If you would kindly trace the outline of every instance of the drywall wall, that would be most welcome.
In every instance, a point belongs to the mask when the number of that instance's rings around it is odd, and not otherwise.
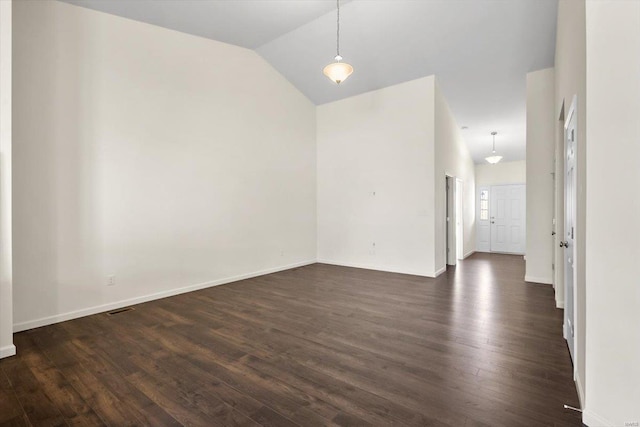
[[[527,92],[526,161],[527,185],[526,190],[527,212],[527,225],[526,264],[525,281],[552,284],[553,280],[553,268],[554,238],[552,234],[553,227],[555,138],[556,124],[554,107],[555,83],[554,68],[527,73]]]
[[[316,261],[316,188],[315,106],[253,51],[54,1],[14,2],[14,216],[14,328],[20,330],[110,308]],[[116,286],[106,286],[113,275]]]
[[[446,175],[452,176],[463,180],[463,233],[464,241],[463,254],[467,256],[475,250],[475,173],[474,164],[461,134],[460,130],[440,89],[436,78],[435,89],[435,143],[434,147],[435,161],[434,175],[435,195],[435,270],[437,274],[446,269]]]
[[[555,120],[564,119],[563,114],[569,110],[574,95],[577,99],[577,162],[576,166],[577,182],[577,215],[575,227],[575,243],[577,251],[577,257],[575,261],[576,277],[574,288],[576,302],[575,311],[576,315],[575,330],[577,339],[576,346],[576,358],[574,365],[575,377],[579,395],[583,406],[585,390],[584,377],[585,341],[585,257],[586,179],[586,104],[586,57],[585,0],[559,0],[558,7],[555,66]],[[562,223],[564,208],[556,205],[559,211],[555,214],[558,219],[556,229],[557,233],[554,248],[559,248],[560,237],[564,235]],[[555,137],[558,143],[564,148],[563,134],[558,128],[560,124],[556,123]],[[563,157],[556,160],[556,173],[558,177],[563,176]],[[556,251],[556,263],[563,263],[563,251]],[[564,182],[558,179],[559,186]],[[564,280],[559,286],[564,286]]]
[[[321,262],[429,276],[434,276],[434,100],[435,78],[430,76],[356,96],[317,107],[318,187],[318,258]]]
[[[640,322],[637,317],[640,304],[640,273],[638,237],[640,233],[640,199],[636,197],[640,183],[640,120],[640,1],[603,1],[586,0],[586,88],[587,92],[586,111],[587,155],[586,224],[586,394],[584,421],[588,426],[627,426],[640,424]]]
[[[474,166],[458,128],[434,77],[430,76],[317,107],[318,186],[318,260],[322,262],[434,277],[445,269],[445,174],[462,179],[464,188],[464,254],[472,253],[475,249],[474,198]]]
[[[12,113],[11,109],[12,95],[12,0],[0,1],[0,359],[15,354],[15,348],[12,335],[13,310],[12,301],[12,256],[11,211],[11,155],[12,133]]]
[[[475,181],[476,187],[485,186],[511,184],[526,184],[526,161],[501,162],[496,164],[475,164]]]

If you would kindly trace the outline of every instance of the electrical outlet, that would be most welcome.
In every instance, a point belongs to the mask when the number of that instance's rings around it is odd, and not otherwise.
[[[107,286],[115,286],[116,282],[116,276],[114,275],[109,275],[111,276],[107,276]]]
[[[284,255],[284,251],[280,251],[280,256],[283,257]]]

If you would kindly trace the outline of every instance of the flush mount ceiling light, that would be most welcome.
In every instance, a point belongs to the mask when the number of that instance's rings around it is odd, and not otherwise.
[[[497,131],[492,131],[491,134],[493,138],[493,145],[492,154],[494,155],[485,158],[486,161],[491,164],[495,164],[499,162],[502,158],[502,156],[498,156],[494,154],[496,153],[495,146],[495,135],[497,135]]]
[[[341,62],[343,58],[342,57],[339,50],[340,46],[340,0],[337,0],[337,43],[336,41],[337,54],[335,57],[335,62],[328,65],[323,69],[323,73],[331,80],[337,84],[339,84],[348,78],[353,72],[353,67],[347,63]]]

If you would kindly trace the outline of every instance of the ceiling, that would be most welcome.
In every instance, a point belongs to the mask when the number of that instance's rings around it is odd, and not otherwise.
[[[469,127],[462,132],[475,162],[480,163],[491,151],[491,131],[497,131],[496,148],[505,161],[525,159],[526,109],[526,72],[554,66],[557,0],[341,0],[341,54],[355,69],[354,74],[338,87],[322,76],[322,68],[335,57],[336,3],[332,0],[63,0],[70,3],[256,50],[264,58],[316,104],[322,104],[424,76],[435,74],[459,126]]]

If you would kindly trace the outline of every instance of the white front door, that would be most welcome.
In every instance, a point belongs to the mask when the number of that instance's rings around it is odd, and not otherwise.
[[[565,312],[564,335],[568,345],[572,359],[575,363],[574,353],[575,339],[575,306],[574,291],[575,269],[575,259],[576,255],[575,244],[576,194],[576,161],[577,135],[575,105],[575,99],[565,122],[565,228],[564,239],[560,239],[560,246],[564,247],[565,281]]]
[[[490,196],[490,216],[491,238],[490,248],[492,252],[516,253],[521,254],[525,252],[526,244],[526,228],[525,213],[526,196],[525,185],[502,185],[491,187]]]

